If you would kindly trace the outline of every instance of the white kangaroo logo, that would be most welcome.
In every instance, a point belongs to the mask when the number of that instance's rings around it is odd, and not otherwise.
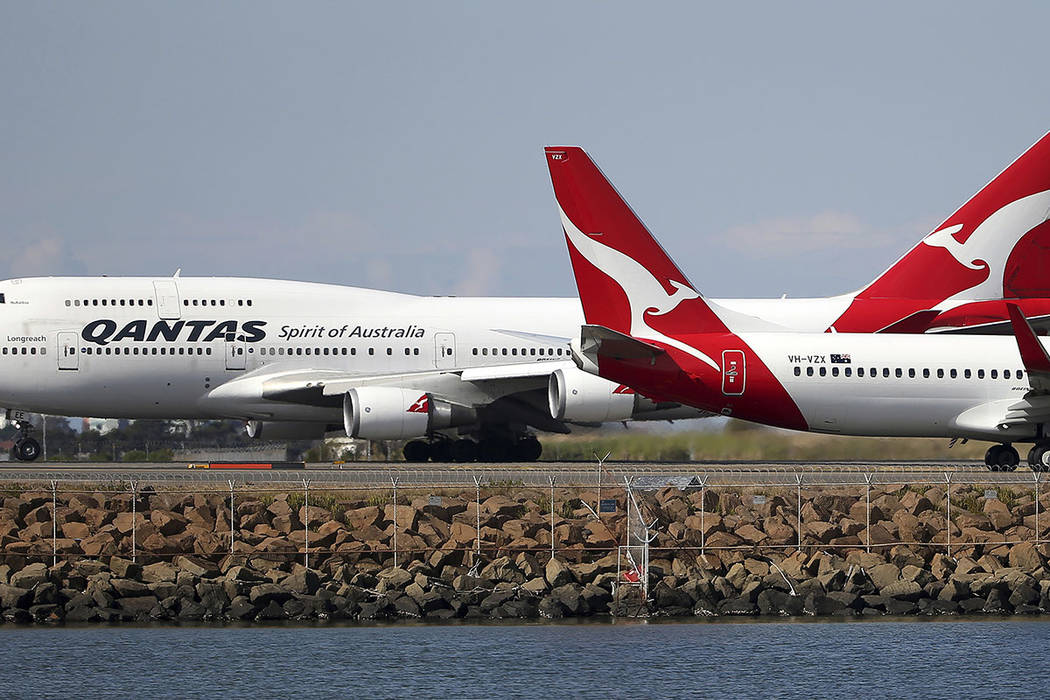
[[[641,264],[623,253],[601,243],[582,233],[559,206],[564,229],[572,244],[590,263],[609,276],[623,289],[630,307],[630,335],[637,338],[655,340],[676,348],[706,363],[717,371],[721,369],[710,357],[693,347],[653,329],[646,321],[645,314],[660,315],[668,314],[684,301],[700,298],[700,294],[686,284],[670,280],[675,289],[674,293],[669,295],[654,275]]]
[[[937,307],[952,306],[951,302],[1002,298],[1006,263],[1018,242],[1032,229],[1046,221],[1050,210],[1050,189],[1014,201],[997,210],[981,223],[962,244],[952,236],[963,228],[963,224],[959,224],[933,232],[921,241],[927,246],[943,248],[958,262],[966,268],[974,270],[987,269],[989,274],[986,280],[945,300]]]

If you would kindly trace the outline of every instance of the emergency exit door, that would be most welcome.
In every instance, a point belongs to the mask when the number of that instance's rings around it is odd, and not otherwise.
[[[70,332],[65,331],[57,333],[58,341],[58,370],[77,370],[79,365],[79,336],[77,332]]]
[[[746,374],[745,352],[738,350],[725,350],[722,354],[722,394],[729,396],[738,396],[744,393]]]

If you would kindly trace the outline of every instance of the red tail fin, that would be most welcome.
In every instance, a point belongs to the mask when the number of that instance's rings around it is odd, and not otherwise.
[[[1039,261],[1045,258],[1044,249],[1050,245],[1050,223],[1046,220],[1050,205],[1050,134],[1046,134],[898,261],[859,293],[854,304],[833,326],[839,331],[874,330],[897,318],[869,319],[876,310],[869,302],[891,299],[924,301],[916,307],[882,304],[882,311],[896,315],[949,302],[1012,298],[1050,297],[1050,277]]]
[[[547,147],[545,151],[586,321],[632,336],[667,342],[671,336],[692,333],[726,331],[723,324],[583,149],[576,147]]]

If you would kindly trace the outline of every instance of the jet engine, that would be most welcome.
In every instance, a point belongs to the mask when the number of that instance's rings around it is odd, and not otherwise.
[[[572,422],[589,423],[629,420],[634,416],[637,396],[633,390],[589,373],[573,369],[558,369],[551,374],[548,387],[548,397],[551,414],[555,419]]]
[[[344,428],[348,437],[366,439],[400,439],[422,437],[434,431],[475,423],[478,418],[474,409],[434,398],[431,394],[398,387],[363,387],[349,390],[344,396],[343,405]]]

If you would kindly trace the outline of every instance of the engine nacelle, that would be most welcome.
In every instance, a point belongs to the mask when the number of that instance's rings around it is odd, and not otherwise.
[[[311,440],[323,438],[326,432],[332,430],[332,427],[324,423],[319,423],[284,421],[268,421],[248,420],[245,425],[245,429],[248,436],[253,439],[268,440]]]
[[[552,417],[558,420],[586,423],[629,420],[635,415],[637,394],[632,389],[580,370],[568,369],[557,369],[550,375],[548,390],[549,405]]]
[[[366,439],[401,439],[421,437],[438,430],[471,424],[477,420],[476,412],[472,408],[449,403],[415,389],[406,389],[398,387],[363,387],[349,390],[344,396],[343,406],[344,428],[348,437]]]

